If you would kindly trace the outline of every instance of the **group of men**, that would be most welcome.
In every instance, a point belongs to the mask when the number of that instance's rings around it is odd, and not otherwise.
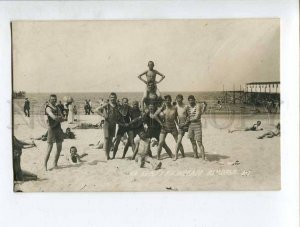
[[[104,149],[107,160],[115,158],[121,138],[127,133],[128,140],[125,146],[122,158],[124,158],[130,145],[134,151],[133,160],[138,152],[133,139],[137,136],[144,142],[148,143],[146,154],[152,156],[150,145],[151,139],[155,139],[158,143],[157,154],[157,159],[161,159],[161,152],[163,148],[171,158],[177,161],[179,150],[184,158],[184,149],[181,142],[186,132],[192,144],[195,158],[198,158],[197,143],[201,153],[202,160],[205,160],[205,153],[202,141],[202,134],[201,115],[205,110],[207,105],[204,101],[202,105],[196,102],[195,98],[192,94],[188,98],[189,105],[183,104],[183,97],[180,93],[176,97],[176,105],[172,105],[172,99],[170,95],[165,96],[162,104],[150,100],[143,112],[139,107],[139,103],[135,100],[130,107],[127,98],[123,98],[121,105],[118,104],[116,93],[111,93],[109,97],[109,102],[96,109],[96,113],[100,115],[104,118],[103,132],[104,136]],[[169,132],[173,136],[176,143],[175,152],[174,156],[172,152],[165,140]],[[113,156],[110,158],[110,151],[113,145]],[[112,141],[116,135],[116,139],[114,145]],[[118,125],[118,131],[116,132],[116,125]]]

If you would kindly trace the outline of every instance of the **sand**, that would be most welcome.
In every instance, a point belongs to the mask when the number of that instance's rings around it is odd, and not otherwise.
[[[76,140],[65,140],[63,144],[63,150],[58,164],[59,168],[44,173],[42,166],[48,142],[36,141],[37,148],[24,149],[21,162],[22,169],[37,174],[39,180],[25,182],[16,184],[16,188],[25,192],[79,192],[84,191],[88,192],[109,191],[187,191],[210,190],[280,190],[280,137],[269,139],[258,140],[256,137],[270,130],[274,129],[274,125],[279,121],[279,115],[234,115],[230,117],[221,115],[216,116],[210,115],[204,115],[202,120],[203,124],[203,139],[208,161],[204,162],[200,159],[194,159],[191,144],[185,135],[183,139],[183,144],[186,154],[186,158],[180,157],[176,162],[167,157],[166,153],[162,150],[162,169],[156,171],[147,166],[143,168],[139,168],[136,162],[129,160],[133,155],[130,147],[127,153],[127,159],[121,159],[124,145],[120,144],[116,159],[106,162],[104,151],[100,149],[90,149],[89,145],[103,139],[102,129],[77,129],[73,130],[76,135]],[[14,114],[14,134],[19,139],[27,141],[32,137],[41,136],[46,130],[42,122],[43,116],[37,115],[26,118],[19,114]],[[71,146],[77,146],[79,154],[85,153],[89,155],[83,158],[84,162],[78,165],[70,165],[66,159],[66,154]],[[242,126],[250,126],[257,121],[261,119],[264,130],[259,132],[244,132],[228,133],[228,129],[238,128]],[[100,116],[92,115],[79,115],[78,122],[98,123]],[[168,135],[166,141],[174,154],[175,142],[171,135]],[[48,165],[51,170],[56,149],[55,144]],[[61,125],[63,129],[77,125],[65,122]],[[151,150],[156,156],[156,146]],[[236,161],[240,162],[235,165]]]

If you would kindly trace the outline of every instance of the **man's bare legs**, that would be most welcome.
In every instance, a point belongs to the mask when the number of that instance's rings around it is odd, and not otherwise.
[[[157,159],[160,160],[160,156],[162,148],[164,148],[171,159],[172,157],[173,159],[173,155],[170,149],[165,142],[165,139],[167,134],[163,133],[161,133],[159,138],[159,142],[157,152]]]
[[[118,149],[120,141],[121,141],[122,135],[117,135],[114,146],[113,151],[113,155],[112,159],[114,159]]]
[[[47,171],[48,169],[47,170],[47,165],[51,152],[53,147],[53,143],[49,143],[48,141],[48,145],[45,158],[44,161],[44,170]]]
[[[54,160],[54,168],[58,167],[57,166],[60,155],[62,148],[62,143],[56,143],[57,149]]]
[[[111,146],[112,142],[112,138],[110,137],[106,137],[108,138],[104,138],[104,148],[107,161],[108,160],[110,159],[109,153],[110,153]]]
[[[174,137],[177,142],[176,144],[175,151],[175,156],[173,160],[176,161],[178,157],[178,152],[180,148],[182,155],[182,157],[185,157],[184,151],[181,141],[182,143],[182,139],[184,135],[180,134],[179,134],[177,139]]]
[[[128,139],[126,144],[124,148],[122,159],[125,158],[127,152],[130,145],[131,145],[133,153],[134,154],[135,149],[134,136],[134,132],[132,131],[130,131],[126,134],[128,134]],[[135,158],[133,155],[133,159]]]
[[[195,140],[194,139],[190,139],[194,153],[194,158],[199,158],[197,150],[197,145]]]
[[[203,160],[206,160],[205,152],[204,147],[202,143],[202,140],[198,140],[197,142],[199,149],[200,147],[201,155]]]

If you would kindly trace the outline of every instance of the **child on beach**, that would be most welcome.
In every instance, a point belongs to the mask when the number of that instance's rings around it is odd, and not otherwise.
[[[163,74],[154,69],[154,62],[149,60],[148,65],[149,70],[146,71],[139,75],[138,78],[147,85],[151,82],[154,83],[154,91],[157,97],[158,98],[162,97],[161,96],[160,92],[157,87],[157,84],[161,82],[165,77]],[[148,86],[146,86],[145,92],[144,92],[142,101],[144,102],[147,98],[150,92]],[[156,75],[162,76],[161,77],[161,79],[157,81],[156,80]],[[141,77],[144,75],[146,76],[146,80]]]
[[[228,133],[232,133],[238,131],[256,131],[263,130],[263,128],[259,128],[260,124],[261,126],[261,121],[257,121],[257,123],[252,125],[251,127],[248,127],[244,129],[230,130],[228,130]]]
[[[73,147],[70,147],[70,151],[68,157],[67,156],[68,161],[72,164],[78,164],[82,162],[81,159],[82,158],[88,155],[89,154],[84,153],[81,155],[80,156],[77,152],[77,148],[75,146],[71,146]]]
[[[258,139],[262,139],[266,137],[268,138],[272,138],[276,136],[280,136],[280,123],[279,123],[275,126],[275,130],[274,131],[270,131],[256,138]]]

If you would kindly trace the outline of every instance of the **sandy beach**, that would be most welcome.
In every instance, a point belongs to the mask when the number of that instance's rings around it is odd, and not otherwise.
[[[210,190],[280,190],[280,137],[269,139],[258,140],[256,137],[270,130],[274,130],[274,126],[279,120],[279,115],[244,115],[220,116],[207,115],[202,116],[203,132],[203,141],[208,161],[204,162],[200,159],[194,159],[190,142],[185,136],[182,141],[187,158],[180,158],[176,161],[171,160],[163,150],[162,154],[162,168],[156,171],[147,166],[143,168],[139,168],[136,162],[129,160],[133,155],[130,147],[127,153],[127,159],[121,159],[124,145],[120,144],[116,159],[106,162],[104,151],[100,149],[90,149],[89,145],[103,139],[102,129],[74,129],[76,140],[66,139],[63,144],[63,148],[59,162],[59,168],[46,172],[41,169],[48,142],[36,141],[37,148],[24,149],[21,162],[22,169],[38,175],[39,180],[20,183],[16,183],[16,188],[25,192],[68,192],[89,191],[93,192],[102,191],[187,191]],[[36,115],[26,118],[22,115],[14,114],[14,134],[19,139],[27,141],[32,137],[41,136],[46,130],[41,123],[42,116]],[[71,146],[77,146],[79,154],[87,153],[83,163],[76,165],[70,165],[66,158],[66,154]],[[242,132],[228,133],[228,129],[238,128],[242,126],[250,126],[258,120],[262,121],[263,131],[255,132]],[[97,123],[100,118],[96,115],[80,115],[77,122]],[[166,141],[174,154],[175,142],[171,135],[168,135]],[[56,149],[55,145],[48,163],[51,170]],[[68,127],[73,127],[77,125],[64,122],[62,125],[63,131]],[[152,151],[155,156],[157,147],[152,147]],[[240,164],[233,164],[238,160]]]

